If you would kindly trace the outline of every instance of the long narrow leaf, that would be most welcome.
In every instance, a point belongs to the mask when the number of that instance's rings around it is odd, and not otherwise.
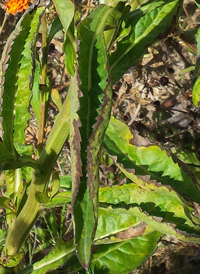
[[[26,39],[29,33],[31,21],[33,17],[36,10],[34,5],[27,10],[16,25],[15,29],[9,37],[3,51],[2,57],[2,61],[0,65],[0,79],[1,97],[3,101],[1,103],[2,110],[1,114],[3,119],[3,130],[4,132],[3,137],[4,143],[9,152],[15,155],[15,149],[13,145],[13,133],[14,115],[14,111],[16,90],[16,86],[17,74],[19,67],[19,63],[21,58],[21,54],[23,50]]]
[[[80,84],[80,90],[75,89],[72,94],[71,121],[71,144],[72,166],[73,196],[72,201],[74,225],[75,236],[75,240],[78,256],[80,261],[85,268],[88,268],[91,254],[91,247],[94,237],[97,221],[97,203],[99,176],[98,163],[99,159],[98,155],[105,130],[109,121],[111,105],[111,98],[112,94],[109,77],[109,69],[107,65],[107,57],[103,34],[104,30],[107,25],[115,27],[117,21],[121,16],[120,12],[112,8],[104,6],[100,6],[85,20],[81,22],[78,28],[78,37],[80,41],[78,55],[78,70],[75,76]]]
[[[33,79],[34,67],[34,56],[36,41],[37,36],[40,24],[40,18],[44,10],[44,7],[38,8],[30,24],[30,29],[29,34],[25,42],[24,48],[21,54],[21,59],[19,63],[20,65],[17,75],[17,88],[15,106],[14,134],[13,135],[14,143],[15,147],[19,154],[25,153],[32,154],[32,147],[26,146],[24,145],[25,139],[25,129],[27,126],[28,121],[31,117],[28,111],[29,107],[30,100],[32,92],[31,93]]]
[[[36,274],[43,274],[51,271],[57,268],[63,264],[75,253],[75,249],[73,244],[73,240],[66,242],[61,239],[58,239],[54,247],[50,253],[43,259],[38,262],[37,262],[32,266],[28,267],[21,271],[19,272],[22,274],[27,274],[31,273]]]

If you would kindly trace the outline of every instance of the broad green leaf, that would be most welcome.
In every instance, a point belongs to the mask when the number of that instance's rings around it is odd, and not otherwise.
[[[200,243],[200,235],[196,235],[192,233],[190,234],[182,231],[176,228],[174,224],[166,222],[162,222],[161,219],[154,216],[151,216],[147,213],[142,211],[141,208],[137,207],[135,207],[130,210],[136,217],[141,218],[141,221],[145,222],[146,224],[150,226],[154,229],[164,234],[174,237],[183,241],[194,243]]]
[[[61,22],[65,32],[67,32],[67,31],[72,20],[74,16],[75,6],[73,2],[69,0],[62,1],[58,0],[53,0],[54,5],[56,9],[58,16]]]
[[[165,36],[170,31],[174,24],[178,13],[182,5],[182,1],[176,0],[167,0],[165,1],[154,1],[150,4],[144,5],[144,8],[137,9],[129,14],[129,16],[126,21],[126,24],[125,28],[128,29],[131,27],[129,34],[116,44],[116,51],[110,54],[109,60],[111,72],[111,80],[114,85],[128,68],[135,63],[149,45],[153,43],[158,39],[159,39],[159,35]]]
[[[100,244],[95,245],[94,253],[93,253],[91,261],[90,270],[95,271],[102,271],[99,273],[110,273],[117,274],[115,273],[124,274],[128,273],[138,266],[154,252],[156,248],[158,240],[161,236],[161,232],[154,231],[149,227],[146,228],[146,234],[132,239],[127,239],[119,242],[108,244]],[[55,271],[51,272],[55,274],[60,272],[67,273],[77,273],[82,270],[82,267],[75,256],[72,256],[65,264],[61,266],[60,270]],[[27,274],[31,272],[22,272],[22,274]]]
[[[131,226],[137,226],[141,223],[141,219],[138,218],[133,215],[132,212],[123,208],[113,208],[109,206],[104,208],[103,207],[99,207],[98,216],[98,224],[95,236],[95,244],[97,244],[99,240],[110,237],[115,235],[115,236],[119,233],[126,230]],[[105,202],[102,198],[103,194],[101,194],[102,189],[104,192],[104,188],[100,188],[100,201]]]
[[[15,105],[15,109],[14,130],[13,137],[15,148],[19,154],[28,154],[32,155],[33,150],[32,146],[28,146],[24,145],[25,139],[25,128],[27,127],[28,121],[31,117],[28,110],[29,108],[30,99],[32,94],[31,90],[32,88],[32,84],[34,68],[34,55],[36,43],[36,38],[39,30],[40,22],[40,18],[44,10],[44,7],[37,9],[31,22],[30,25],[29,35],[26,37],[24,48],[21,54],[21,59],[19,63],[20,65],[17,74],[17,84],[16,82],[17,87]]]
[[[111,118],[105,137],[103,145],[110,155],[117,156],[117,162],[123,164],[124,168],[130,168],[135,169],[135,173],[138,175],[150,175],[150,179],[161,183],[165,185],[170,185],[174,190],[179,192],[180,194],[189,195],[191,199],[200,204],[200,192],[198,188],[197,183],[192,176],[192,174],[188,174],[183,168],[179,166],[182,162],[174,163],[172,157],[168,156],[167,152],[154,145],[150,145],[143,137],[137,136],[136,132],[132,133],[128,127],[123,123],[118,120]]]
[[[155,249],[156,249],[157,243],[162,233],[156,231],[150,232],[150,233],[133,239],[129,239],[121,242],[107,245],[101,245],[95,246],[95,253],[92,257],[91,268],[95,270],[95,266],[100,269],[104,267],[107,272],[105,273],[114,274],[126,274],[128,273],[138,266],[145,260],[154,253]]]
[[[132,183],[120,186],[105,187],[100,189],[99,195],[99,199],[100,203],[113,204],[119,207],[129,208],[131,206],[140,206],[144,211],[153,216],[160,217],[163,221],[175,224],[177,228],[183,231],[190,233],[195,233],[200,234],[200,229],[198,226],[194,225],[191,219],[191,213],[193,209],[188,206],[186,201],[182,198],[170,187],[164,186],[158,183],[149,181],[145,181],[135,175],[131,171],[127,171],[121,167],[122,171],[129,178],[136,183]],[[130,215],[132,213],[128,211]]]
[[[162,233],[154,231],[153,232],[151,228],[146,235],[142,236],[132,239],[125,240],[121,242],[110,244],[100,244],[95,246],[94,253],[91,260],[90,270],[95,273],[116,274],[126,274],[130,272],[139,265],[150,256],[152,255],[155,250],[161,234]],[[70,258],[68,263],[63,266],[61,271],[71,274],[82,270],[82,268],[77,261],[75,257]],[[54,273],[60,273],[59,271]]]
[[[29,33],[31,21],[34,15],[36,10],[33,4],[23,15],[17,24],[15,29],[9,37],[3,51],[2,56],[0,67],[0,76],[1,100],[3,99],[2,105],[2,110],[1,114],[3,118],[3,129],[4,133],[3,137],[4,143],[9,152],[16,155],[15,149],[13,145],[13,135],[14,115],[16,88],[17,73],[19,68],[19,63],[21,59],[21,54],[23,50],[26,39]]]
[[[200,242],[200,235],[198,234],[195,235],[193,230],[190,231],[190,233],[181,230],[173,223],[168,220],[171,218],[165,220],[161,217],[149,215],[146,211],[146,208],[144,212],[140,207],[131,207],[127,210],[120,208],[114,208],[112,213],[110,207],[104,210],[105,214],[107,212],[111,213],[107,221],[106,216],[101,215],[102,220],[100,220],[99,229],[99,239],[104,235],[106,237],[110,237],[110,239],[106,238],[106,239],[101,241],[105,244],[107,244],[113,241],[119,241],[119,233],[117,238],[116,234],[120,232],[120,223],[121,225],[121,231],[127,229],[128,224],[133,225],[131,226],[136,227],[142,222],[148,225],[145,231],[142,231],[142,235],[146,235],[151,230],[148,226],[157,231],[163,234],[169,235],[176,238],[187,242],[198,243]],[[114,218],[114,214],[116,219],[117,225],[115,222],[113,225]],[[120,221],[120,216],[124,221],[124,222]],[[111,224],[111,230],[107,229]],[[131,222],[131,215],[133,216],[133,220]],[[98,240],[97,244],[100,242]],[[112,236],[115,235],[115,238]],[[123,189],[121,192],[123,193]],[[119,214],[119,216],[116,215]]]
[[[74,226],[75,240],[78,257],[82,265],[88,269],[91,253],[91,247],[94,237],[97,220],[97,206],[99,175],[99,153],[101,144],[110,116],[112,92],[109,79],[109,69],[107,65],[107,56],[103,33],[106,26],[115,26],[117,19],[121,17],[121,13],[115,9],[102,5],[96,9],[93,13],[79,24],[78,29],[79,48],[78,55],[78,69],[72,81],[77,81],[76,85],[80,82],[80,90],[76,87],[71,95],[71,144],[73,194],[72,201]]]
[[[194,84],[192,92],[192,100],[195,107],[198,107],[199,106],[200,98],[200,77],[198,77]]]

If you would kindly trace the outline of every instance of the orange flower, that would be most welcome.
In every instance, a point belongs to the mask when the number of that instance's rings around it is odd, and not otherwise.
[[[6,11],[9,13],[13,14],[13,15],[17,13],[15,12],[21,12],[26,9],[28,8],[28,2],[31,0],[9,0],[6,4]]]

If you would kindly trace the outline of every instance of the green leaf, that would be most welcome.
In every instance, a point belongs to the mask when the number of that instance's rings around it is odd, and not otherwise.
[[[60,95],[58,91],[58,90],[53,88],[51,91],[51,98],[52,100],[58,108],[60,111],[62,107],[62,101],[60,97]]]
[[[21,59],[21,54],[24,48],[25,41],[29,33],[31,21],[34,15],[36,10],[33,4],[23,15],[17,24],[14,30],[9,37],[3,51],[2,56],[0,67],[0,78],[1,98],[3,99],[2,106],[2,110],[1,114],[3,118],[3,129],[4,133],[3,137],[4,143],[9,152],[10,152],[14,155],[16,154],[15,149],[13,145],[13,136],[14,114],[15,104],[16,86],[17,74],[19,67],[19,63]]]
[[[47,193],[48,197],[52,198],[58,191],[60,187],[60,182],[59,175],[57,171],[53,171],[52,176],[52,181],[51,186],[50,184],[47,190]]]
[[[200,31],[198,30],[196,35],[197,47],[197,56],[199,56],[200,54]]]
[[[22,274],[30,274],[28,273],[37,274],[43,274],[48,272],[57,268],[66,262],[69,258],[75,254],[75,248],[73,244],[73,240],[66,242],[61,239],[58,239],[54,247],[50,253],[43,259],[29,267],[25,269],[20,272]]]
[[[164,234],[174,237],[183,241],[194,243],[200,243],[200,235],[191,234],[178,230],[180,229],[175,228],[175,225],[171,223],[163,222],[162,223],[161,219],[154,216],[147,215],[149,214],[147,213],[142,211],[141,208],[137,207],[135,207],[131,209],[131,211],[136,217],[141,218],[141,221],[143,221],[154,229]]]
[[[63,175],[65,176],[60,176],[60,187],[63,189],[71,189],[71,176],[69,175]]]
[[[14,212],[16,212],[16,209],[11,199],[6,197],[0,197],[0,207],[2,207],[6,209],[8,209]]]
[[[117,162],[123,164],[124,168],[130,168],[135,169],[135,173],[139,175],[150,175],[150,179],[161,183],[165,185],[170,185],[174,190],[179,192],[180,194],[189,195],[191,199],[200,204],[200,192],[198,188],[197,183],[193,177],[192,174],[188,174],[183,164],[181,168],[181,161],[174,163],[173,158],[169,156],[166,151],[160,149],[158,146],[152,145],[143,138],[137,135],[137,131],[132,133],[128,127],[124,124],[118,120],[111,118],[105,137],[103,145],[110,155],[117,156]]]
[[[73,20],[68,30],[65,35],[65,39],[63,45],[63,50],[65,54],[65,65],[68,72],[71,76],[74,76],[74,66],[76,55],[77,48],[74,35],[74,23]]]
[[[130,5],[131,3],[131,9],[133,10],[140,7],[145,4],[149,2],[153,2],[149,0],[134,0],[132,1],[131,1]]]
[[[44,11],[44,7],[42,7],[37,9],[30,24],[30,28],[29,33],[25,41],[24,48],[21,54],[21,59],[19,63],[20,65],[17,74],[17,84],[16,82],[17,87],[15,105],[14,133],[13,137],[15,148],[19,154],[28,154],[32,155],[33,151],[33,147],[24,145],[25,139],[25,130],[27,126],[28,121],[31,117],[28,110],[29,108],[30,99],[32,94],[31,89],[32,91],[32,86],[34,67],[34,55],[36,43],[36,38],[39,30],[40,22],[40,18]]]
[[[141,223],[141,219],[138,218],[133,215],[129,210],[123,208],[117,207],[119,208],[114,208],[110,206],[104,208],[103,207],[99,207],[98,216],[98,224],[95,236],[95,244],[99,244],[98,243],[100,239],[100,244],[102,239],[110,239],[111,236],[115,236],[119,233],[123,231],[125,231],[131,226],[137,226]],[[105,193],[104,188],[100,188],[100,201],[104,202],[103,198]]]
[[[188,167],[195,176],[195,177],[198,182],[199,185],[200,183],[200,161],[197,157],[195,153],[195,151],[193,151],[190,149],[184,148],[184,152],[181,148],[178,150],[179,159],[185,163],[186,163]]]
[[[198,77],[194,84],[192,92],[192,100],[195,107],[198,107],[199,106],[200,98],[200,77]]]
[[[120,208],[114,208],[108,207],[107,209],[103,209],[105,216],[101,215],[100,214],[101,218],[99,222],[98,235],[97,233],[98,238],[103,239],[97,242],[98,245],[102,241],[105,245],[115,241],[120,241],[123,237],[123,233],[118,233],[124,231],[130,226],[136,227],[140,227],[141,221],[148,225],[144,231],[143,227],[141,232],[136,230],[135,233],[139,232],[142,236],[148,234],[151,230],[148,226],[157,231],[163,234],[169,235],[176,238],[187,242],[198,243],[200,242],[200,235],[198,234],[195,235],[193,229],[188,233],[184,231],[179,230],[175,223],[163,219],[162,217],[150,215],[145,211],[142,210],[141,207],[130,207],[128,210]],[[121,193],[121,197],[126,191],[121,187],[117,194]],[[134,234],[130,235],[126,234],[131,237],[134,237]],[[116,223],[113,223],[114,219],[116,219]],[[116,191],[113,191],[114,195],[116,194]],[[128,195],[123,195],[127,198],[128,198]],[[132,215],[133,220],[130,219]],[[119,220],[121,216],[122,220]],[[103,237],[106,237],[104,241]],[[178,219],[177,217],[173,220]],[[111,229],[108,227],[111,226]]]
[[[95,247],[95,253],[92,257],[91,269],[95,269],[95,265],[98,268],[105,267],[109,274],[126,274],[128,273],[138,266],[145,260],[154,253],[155,249],[156,249],[157,243],[162,233],[154,231],[149,233],[149,234],[117,243],[106,245],[99,245]]]
[[[182,5],[182,1],[176,0],[168,0],[164,1],[152,1],[152,3],[146,5],[130,13],[128,18],[125,20],[126,24],[125,29],[129,29],[131,25],[130,31],[128,31],[128,35],[118,42],[116,47],[116,51],[110,54],[109,63],[110,63],[111,75],[112,83],[115,84],[127,69],[134,64],[143,53],[148,46],[156,41],[156,39],[159,39],[159,35],[165,36],[168,34],[176,20],[176,17]]]
[[[138,266],[146,259],[153,254],[156,248],[159,239],[162,233],[153,231],[150,229],[146,235],[142,236],[132,239],[125,240],[117,243],[109,244],[101,244],[95,245],[95,251],[92,257],[90,268],[93,273],[126,274],[128,273]],[[72,273],[76,273],[82,269],[79,263],[77,262],[75,257],[70,258],[68,263],[63,266],[61,271],[72,274]]]
[[[74,74],[74,65],[76,54],[76,46],[74,34],[74,23],[73,19],[75,10],[75,7],[72,1],[68,0],[64,1],[54,0],[54,4],[56,8],[58,15],[63,27],[65,32],[65,37],[63,45],[63,50],[65,54],[65,65],[68,72],[72,77]]]
[[[109,79],[109,69],[107,66],[107,54],[103,36],[104,30],[107,25],[115,27],[117,20],[121,15],[120,12],[112,8],[102,5],[95,10],[92,14],[79,24],[78,29],[79,48],[78,55],[78,70],[72,80],[77,82],[71,97],[71,115],[70,119],[71,127],[71,144],[73,194],[72,201],[74,226],[75,240],[78,257],[82,265],[87,269],[89,265],[91,253],[91,247],[94,237],[97,221],[97,206],[99,175],[99,153],[101,144],[110,116],[112,91]],[[80,92],[78,88],[78,82],[80,82]]]
[[[4,268],[1,264],[0,267],[0,273],[3,274],[13,274],[13,271],[8,269],[9,268]]]
[[[60,192],[54,195],[54,196],[51,200],[51,201],[46,204],[45,203],[45,207],[49,208],[53,207],[60,206],[68,204],[72,203],[71,202],[71,198],[72,194],[71,191],[67,191],[63,192]]]
[[[145,234],[132,239],[120,240],[120,234],[115,238],[117,241],[113,243],[109,244],[104,244],[103,240],[96,243],[92,257],[91,262],[90,269],[96,273],[95,270],[102,271],[101,273],[128,273],[138,266],[154,252],[156,248],[158,240],[161,236],[160,232],[153,231],[151,227],[146,227]],[[77,260],[75,256],[72,256],[64,265],[62,264],[61,269],[52,273],[58,273],[62,272],[71,273],[76,273],[82,269],[82,267]],[[127,211],[124,210],[124,214],[123,218],[125,221]],[[27,272],[22,272],[22,274],[27,274],[31,272],[25,271]],[[123,223],[121,222],[122,226],[124,227]],[[32,273],[37,273],[36,271]],[[116,217],[117,211],[115,215]]]
[[[16,158],[13,154],[8,151],[6,147],[2,141],[0,141],[0,164],[4,164],[2,163],[5,162],[7,160],[14,160]]]
[[[3,265],[10,268],[15,266],[18,265],[24,256],[24,253],[19,253],[17,254],[10,259],[9,260],[9,261],[4,262],[3,258],[1,258],[1,261],[2,265]]]
[[[27,155],[23,155],[21,156],[20,156],[16,159],[10,159],[6,161],[3,163],[2,168],[4,170],[10,170],[25,167],[23,166],[31,167],[36,170],[39,171],[39,166],[36,160],[34,160],[31,156]]]
[[[49,30],[48,37],[48,44],[49,44],[57,32],[58,32],[63,29],[63,27],[58,16],[56,16],[56,17],[51,25],[50,32]]]
[[[40,114],[40,88],[39,90],[40,82],[40,64],[38,60],[37,59],[39,58],[36,58],[35,61],[35,70],[34,75],[33,86],[32,91],[33,89],[33,95],[31,101],[31,105],[33,109],[37,122],[38,127],[39,126]]]
[[[100,203],[113,204],[119,207],[130,208],[130,206],[139,206],[144,211],[153,216],[160,217],[163,221],[175,224],[177,228],[183,231],[190,233],[195,233],[200,234],[200,229],[198,226],[194,225],[191,219],[191,213],[194,208],[189,207],[184,199],[179,197],[179,195],[170,187],[164,186],[160,184],[153,181],[144,181],[139,177],[121,167],[122,170],[127,177],[134,181],[134,183],[132,183],[120,186],[106,187],[100,189],[99,195],[99,199]]]
[[[36,192],[35,195],[35,197],[38,203],[43,204],[45,204],[49,202],[50,200],[50,199],[47,194],[47,193],[40,192]]]
[[[200,1],[198,0],[195,1],[198,8],[200,8]]]
[[[66,33],[72,20],[74,16],[75,7],[72,1],[68,0],[63,1],[57,0],[53,0],[53,2],[60,20],[65,31]]]

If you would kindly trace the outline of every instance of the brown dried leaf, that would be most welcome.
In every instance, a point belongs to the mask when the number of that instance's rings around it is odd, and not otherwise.
[[[133,138],[129,141],[130,143],[131,144],[135,146],[141,147],[144,146],[142,147],[147,147],[153,144],[146,139],[140,136],[138,132],[134,130],[133,130],[130,128],[132,135],[133,133]]]
[[[146,224],[142,222],[137,226],[136,227],[130,226],[126,231],[118,233],[117,238],[123,239],[134,238],[141,236],[144,232],[146,228]]]

